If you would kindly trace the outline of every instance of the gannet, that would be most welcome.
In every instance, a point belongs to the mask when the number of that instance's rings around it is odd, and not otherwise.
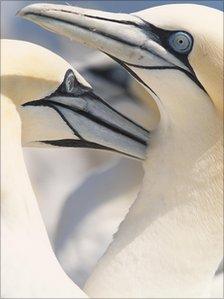
[[[51,201],[51,207],[60,206],[60,214],[56,215],[57,225],[53,232],[54,247],[56,255],[67,274],[81,287],[83,286],[99,259],[106,251],[113,238],[114,234],[125,217],[130,207],[136,198],[140,188],[144,174],[141,162],[116,155],[106,152],[89,150],[85,153],[86,161],[91,164],[99,163],[92,173],[89,169],[87,175],[80,185],[80,183],[73,186],[68,193],[69,187],[65,187],[66,195],[63,199],[59,193],[60,200],[57,199],[57,205],[55,205],[55,201]],[[155,105],[156,111],[152,107],[154,101],[148,92],[118,64],[102,53],[95,51],[93,55],[89,54],[83,61],[79,61],[75,64],[76,68],[89,83],[93,86],[96,93],[106,99],[119,111],[126,114],[149,130],[154,129],[158,120],[158,109]],[[52,164],[53,172],[58,171],[59,187],[62,183],[64,188],[68,176],[67,171],[62,177],[56,167]],[[48,222],[49,217],[45,203],[49,201],[43,198],[41,202]],[[74,171],[69,171],[69,178],[71,182]],[[49,183],[46,187],[46,196],[48,196]],[[45,152],[42,156],[43,160],[47,159]],[[94,198],[89,198],[89,194],[94,194]],[[80,157],[82,164],[84,165],[82,156]],[[75,159],[79,161],[79,156]],[[75,182],[79,182],[78,177]],[[102,221],[105,225],[101,225]]]
[[[145,176],[141,190],[107,252],[100,261],[86,284],[85,290],[91,297],[100,298],[208,298],[212,279],[223,254],[223,188],[222,184],[223,162],[222,149],[223,137],[223,84],[223,17],[220,11],[199,5],[185,4],[165,5],[130,14],[119,14],[58,5],[36,4],[22,9],[20,15],[48,29],[106,53],[126,68],[153,96],[159,108],[161,117],[159,125],[151,134],[151,149],[144,164]]]
[[[143,169],[140,161],[128,158],[106,151],[94,151],[90,149],[79,149],[63,148],[63,156],[61,148],[24,148],[24,156],[30,177],[47,231],[50,240],[55,254],[63,269],[81,288],[92,271],[98,260],[106,250],[112,240],[113,236],[138,193],[143,176]],[[139,103],[138,96],[131,96],[136,89],[134,85],[135,82],[124,69],[104,54],[97,52],[100,56],[107,59],[97,59],[96,55],[90,54],[81,61],[76,59],[77,49],[75,46],[75,56],[71,57],[71,61],[75,60],[75,68],[94,88],[94,92],[106,99],[116,109],[134,119],[146,128],[151,128],[147,126],[155,119],[153,112],[149,114],[150,110],[146,109],[146,105]],[[128,91],[122,86],[118,86],[113,80],[109,81],[118,71],[127,78]],[[143,88],[138,86],[138,94],[145,94],[147,99],[151,97]],[[95,66],[89,64],[89,60],[98,62]],[[107,80],[100,76],[105,71]],[[100,223],[106,223],[103,227]],[[44,171],[45,175],[41,176]]]
[[[143,154],[148,132],[123,116],[94,94],[92,88],[79,74],[76,70],[63,59],[45,48],[28,42],[12,40],[1,40],[1,123],[2,127],[1,142],[2,167],[1,228],[1,293],[4,298],[83,298],[87,297],[66,275],[61,268],[51,248],[26,169],[23,157],[21,142],[23,146],[76,146],[118,150],[134,156],[140,158]]]

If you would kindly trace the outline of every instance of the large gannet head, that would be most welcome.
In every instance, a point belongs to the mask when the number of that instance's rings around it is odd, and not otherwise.
[[[2,100],[7,99],[14,103],[21,117],[22,123],[22,141],[24,146],[44,146],[83,147],[105,149],[120,152],[140,159],[144,158],[149,132],[145,130],[112,108],[104,101],[94,94],[92,88],[71,65],[59,56],[40,46],[28,42],[12,40],[1,40],[1,94]]]
[[[23,8],[19,14],[25,18],[30,20],[51,31],[67,36],[72,39],[98,49],[106,53],[123,65],[140,82],[148,88],[154,97],[164,99],[172,88],[173,106],[180,112],[184,113],[186,106],[178,98],[182,98],[186,103],[186,94],[191,99],[191,92],[206,94],[208,99],[217,111],[222,114],[223,100],[223,18],[222,12],[205,6],[186,4],[174,4],[151,8],[132,14],[111,13],[62,5],[46,4],[36,4]],[[172,110],[170,101],[167,108]],[[189,101],[188,105],[194,104]],[[166,102],[161,103],[166,106]],[[193,111],[195,106],[191,106]]]

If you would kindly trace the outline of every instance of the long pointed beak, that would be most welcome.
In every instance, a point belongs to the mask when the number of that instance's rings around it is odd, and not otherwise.
[[[104,52],[117,59],[127,66],[131,66],[143,68],[180,68],[189,71],[187,66],[164,48],[161,44],[161,40],[157,33],[156,27],[143,20],[137,15],[115,13],[111,13],[63,5],[47,4],[35,4],[26,7],[19,11],[18,15],[34,22],[48,30],[67,37],[91,47],[96,48]]]
[[[52,108],[62,119],[66,124],[74,133],[74,139],[58,140],[38,140],[42,142],[56,146],[71,147],[83,147],[101,149],[115,151],[134,158],[143,159],[146,157],[147,145],[149,138],[149,132],[111,107],[104,101],[93,93],[91,89],[77,97],[58,94],[53,94],[43,99],[33,101],[23,104],[24,108],[28,106],[44,106]]]

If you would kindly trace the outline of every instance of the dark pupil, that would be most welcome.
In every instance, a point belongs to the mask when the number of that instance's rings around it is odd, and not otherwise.
[[[181,45],[181,43],[182,45],[184,41],[183,40],[183,39],[180,37],[177,38],[177,43]]]

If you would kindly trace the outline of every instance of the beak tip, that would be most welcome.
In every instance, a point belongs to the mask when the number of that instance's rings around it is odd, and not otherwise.
[[[47,4],[35,3],[36,4],[32,4],[24,7],[18,11],[17,10],[16,16],[25,17],[26,17],[26,15],[34,13],[38,13],[42,12],[43,9],[47,8]]]
[[[22,17],[23,18],[27,16],[25,15],[28,15],[32,10],[31,9],[31,5],[27,6],[17,11],[16,16]]]
[[[24,15],[24,10],[23,12],[24,8],[23,8],[19,10],[18,10],[15,15],[16,16],[23,17]]]

